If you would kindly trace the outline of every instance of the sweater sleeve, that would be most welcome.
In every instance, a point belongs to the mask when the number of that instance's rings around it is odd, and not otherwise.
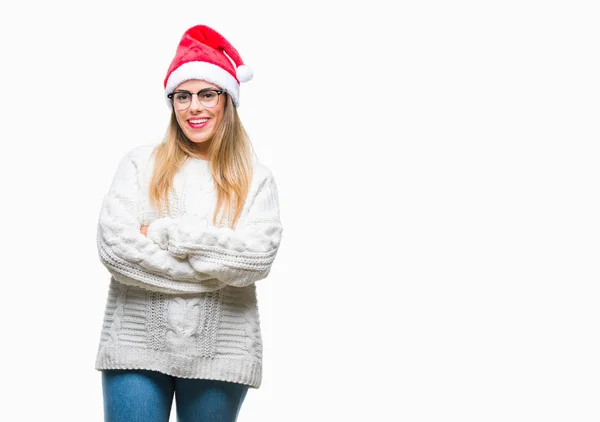
[[[100,261],[119,281],[153,290],[169,293],[195,293],[218,290],[226,285],[209,274],[200,272],[193,268],[189,261],[172,255],[140,232],[142,221],[138,199],[140,190],[137,165],[132,150],[121,160],[108,192],[103,199],[97,226],[97,245]]]
[[[222,282],[235,287],[243,287],[266,277],[269,273],[279,248],[283,230],[280,218],[277,186],[273,176],[269,170],[246,202],[240,219],[235,229],[212,226],[204,219],[187,216],[176,218],[168,217],[152,223],[148,226],[148,235],[174,256],[187,259],[196,271],[216,278]]]

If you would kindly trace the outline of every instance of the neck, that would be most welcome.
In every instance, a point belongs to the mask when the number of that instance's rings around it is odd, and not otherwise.
[[[192,146],[193,154],[192,152],[192,157],[198,159],[204,160],[208,160],[208,149],[209,145],[204,146],[203,144],[199,145],[198,146],[197,144]]]

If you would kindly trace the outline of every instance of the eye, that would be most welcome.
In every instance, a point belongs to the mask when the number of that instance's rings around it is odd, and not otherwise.
[[[203,100],[204,99],[209,100],[214,98],[217,94],[215,92],[209,91],[201,94]]]
[[[189,94],[185,93],[178,93],[175,95],[175,99],[178,101],[188,101],[190,97]]]

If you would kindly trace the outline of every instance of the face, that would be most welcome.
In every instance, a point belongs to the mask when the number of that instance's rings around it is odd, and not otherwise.
[[[226,102],[225,94],[219,95],[219,100],[217,105],[211,108],[206,108],[199,103],[198,96],[194,94],[206,88],[213,89],[220,89],[217,85],[201,80],[188,80],[177,86],[174,91],[179,91],[184,90],[192,93],[192,101],[190,106],[185,110],[179,111],[175,108],[176,119],[187,138],[196,146],[199,151],[207,151],[211,139],[222,121]]]

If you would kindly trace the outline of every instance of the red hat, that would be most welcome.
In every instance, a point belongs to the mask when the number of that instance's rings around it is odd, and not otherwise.
[[[172,93],[179,84],[188,80],[199,79],[215,84],[228,93],[231,97],[236,107],[239,106],[239,90],[240,82],[246,82],[252,79],[253,74],[250,68],[244,65],[238,52],[224,37],[210,27],[203,25],[197,25],[187,30],[183,35],[178,46],[175,56],[169,67],[164,83],[165,95]],[[171,100],[167,99],[169,106]]]

